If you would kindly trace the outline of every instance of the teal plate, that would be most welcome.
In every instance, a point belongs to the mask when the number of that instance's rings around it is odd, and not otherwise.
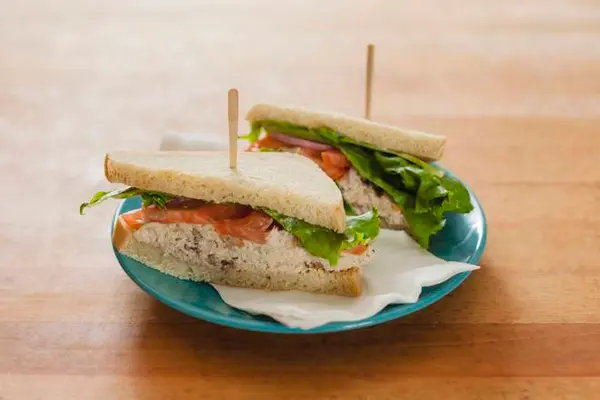
[[[113,248],[120,264],[129,277],[145,291],[166,305],[193,317],[234,328],[275,333],[319,333],[343,331],[371,326],[399,318],[415,312],[432,304],[453,291],[469,276],[470,272],[463,272],[440,284],[424,288],[417,303],[389,305],[377,314],[361,321],[331,323],[309,330],[290,328],[266,316],[253,315],[234,308],[224,303],[214,288],[210,284],[198,283],[176,279],[145,266],[141,263],[119,253]],[[430,251],[437,256],[448,261],[455,261],[478,264],[486,244],[487,226],[484,212],[474,193],[469,189],[474,208],[470,214],[448,214],[446,226],[431,241]],[[120,214],[139,208],[141,204],[139,198],[130,198],[120,203],[112,222],[112,227]]]

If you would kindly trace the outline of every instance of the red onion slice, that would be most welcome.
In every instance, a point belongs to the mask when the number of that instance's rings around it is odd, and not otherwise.
[[[203,200],[178,197],[179,198],[174,198],[168,201],[166,205],[167,208],[184,208],[188,209],[201,207],[207,203]]]
[[[281,133],[275,132],[269,132],[269,135],[278,140],[285,143],[295,146],[308,148],[320,151],[324,151],[332,149],[333,147],[326,144],[316,142],[308,140],[286,135]]]

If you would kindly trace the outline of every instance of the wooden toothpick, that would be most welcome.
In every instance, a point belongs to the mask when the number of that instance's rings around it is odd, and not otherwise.
[[[371,119],[371,109],[372,87],[373,70],[374,58],[374,50],[375,46],[373,44],[369,44],[367,48],[366,78],[365,107],[365,119]]]
[[[238,124],[238,89],[233,88],[228,91],[228,111],[229,133],[229,163],[231,169],[236,169],[237,165],[237,146]]]

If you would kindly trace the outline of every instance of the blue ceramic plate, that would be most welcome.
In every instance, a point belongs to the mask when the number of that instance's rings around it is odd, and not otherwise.
[[[148,293],[163,303],[190,316],[219,324],[241,329],[278,333],[320,333],[350,330],[378,324],[402,317],[429,306],[454,290],[467,278],[470,272],[461,273],[442,283],[435,286],[424,288],[417,303],[390,305],[374,316],[360,321],[331,323],[309,330],[289,328],[266,316],[256,316],[231,307],[224,303],[216,291],[209,285],[180,280],[163,274],[119,253],[115,250],[115,254],[122,267],[132,280]],[[474,193],[469,189],[475,210],[468,214],[448,214],[446,227],[432,239],[430,251],[439,257],[449,261],[456,261],[478,264],[486,243],[487,224],[484,213]],[[115,219],[121,214],[139,208],[141,204],[139,198],[130,198],[121,203],[114,216],[112,226],[114,227]]]

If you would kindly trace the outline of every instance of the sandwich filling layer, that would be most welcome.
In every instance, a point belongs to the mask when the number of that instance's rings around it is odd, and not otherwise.
[[[306,252],[295,247],[291,249],[279,248],[280,242],[275,238],[269,239],[267,244],[257,244],[247,241],[240,247],[236,240],[217,234],[213,227],[205,225],[148,223],[133,234],[120,218],[114,230],[119,252],[165,274],[185,280],[237,287],[258,289],[270,291],[283,291],[296,290],[308,292],[355,297],[361,295],[362,285],[362,270],[360,266],[346,268],[346,256],[342,257],[343,270],[328,270],[320,266],[323,261],[306,258]],[[357,262],[361,262],[369,256],[366,252],[363,256],[351,257]],[[282,259],[282,255],[295,256]]]
[[[344,197],[355,212],[362,213],[373,208],[377,209],[381,220],[381,227],[389,229],[399,230],[403,230],[407,228],[407,223],[399,207],[393,202],[389,196],[376,191],[374,187],[359,176],[355,169],[350,168],[337,182],[340,189]]]
[[[378,190],[359,175],[342,153],[336,150],[328,150],[320,153],[313,150],[301,147],[291,147],[267,135],[266,139],[254,143],[253,149],[264,150],[265,148],[300,154],[310,158],[320,166],[337,184],[342,193],[345,200],[353,212],[360,214],[367,212],[373,208],[377,209],[381,222],[381,227],[396,230],[405,230],[408,226],[399,206],[387,195]],[[266,145],[276,147],[262,147]]]
[[[251,133],[243,137],[251,142],[250,151],[295,151],[312,159],[336,182],[342,191],[345,201],[360,211],[365,204],[371,207],[378,205],[384,227],[399,229],[404,227],[402,216],[411,234],[422,247],[428,248],[431,237],[444,227],[446,212],[469,213],[473,208],[468,191],[461,182],[449,176],[445,172],[434,165],[407,154],[379,150],[370,145],[346,137],[341,133],[327,127],[311,128],[291,124],[284,121],[265,120],[253,121]],[[373,190],[361,190],[351,173],[358,175]],[[382,196],[390,201],[379,201]],[[397,212],[389,204],[396,205]]]
[[[87,203],[82,203],[80,210],[81,214],[87,208],[111,198],[121,199],[140,195],[143,203],[143,208],[122,214],[119,218],[122,225],[135,234],[149,225],[176,225],[205,226],[215,233],[242,248],[249,243],[263,245],[267,244],[281,233],[296,247],[308,255],[320,259],[323,266],[337,267],[341,258],[349,254],[359,256],[367,252],[370,244],[378,236],[380,221],[375,209],[360,215],[347,216],[345,223],[346,228],[343,234],[290,217],[270,209],[256,209],[242,204],[221,204],[206,202],[201,200],[173,197],[165,193],[151,192],[135,188],[129,188],[108,192],[99,192]]]
[[[339,271],[366,264],[372,256],[373,249],[367,249],[359,255],[344,253],[336,266],[331,266],[328,261],[311,255],[299,245],[295,237],[286,231],[275,229],[269,231],[264,243],[247,240],[239,241],[234,237],[220,235],[213,225],[198,225],[183,223],[166,224],[156,223],[148,223],[133,233],[133,237],[139,242],[155,247],[160,248],[163,253],[190,264],[197,264],[201,260],[207,259],[210,263],[218,267],[233,268],[243,265],[247,266],[254,265],[264,269],[267,264],[270,269],[280,269],[295,266],[299,273],[306,268],[320,268],[330,271]]]

